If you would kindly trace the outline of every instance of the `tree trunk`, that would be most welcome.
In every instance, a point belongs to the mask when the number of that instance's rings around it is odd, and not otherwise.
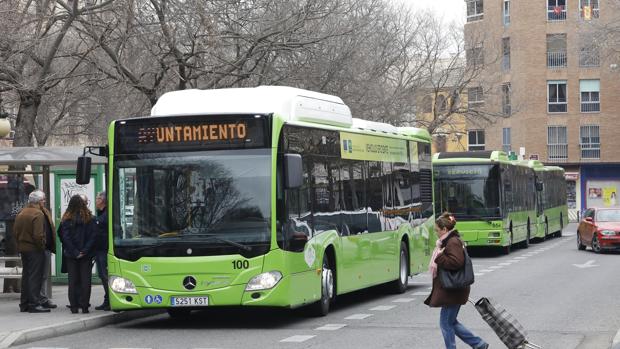
[[[42,93],[35,91],[18,91],[20,100],[20,104],[16,120],[15,129],[15,135],[13,145],[17,147],[30,146],[34,145],[33,139],[34,133],[34,128],[39,107],[41,103]]]

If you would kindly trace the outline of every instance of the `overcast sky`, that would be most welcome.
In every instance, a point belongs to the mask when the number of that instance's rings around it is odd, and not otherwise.
[[[455,21],[460,24],[465,23],[465,15],[466,9],[464,0],[402,0],[403,2],[408,4],[415,9],[429,9],[440,17],[443,17],[445,24]]]

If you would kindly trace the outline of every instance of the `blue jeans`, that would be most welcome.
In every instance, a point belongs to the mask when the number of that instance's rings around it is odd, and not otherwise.
[[[481,348],[487,343],[479,337],[476,336],[460,323],[458,322],[457,318],[461,305],[453,305],[451,306],[447,306],[441,307],[440,316],[440,326],[445,343],[446,349],[456,349],[456,341],[455,336],[457,336],[464,342],[473,348]]]

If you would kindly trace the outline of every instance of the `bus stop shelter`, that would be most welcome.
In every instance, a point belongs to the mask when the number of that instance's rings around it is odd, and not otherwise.
[[[3,292],[19,292],[21,271],[20,264],[13,235],[13,224],[16,216],[27,203],[28,194],[37,188],[45,192],[48,199],[46,204],[54,219],[57,226],[71,196],[78,194],[85,194],[89,198],[91,211],[95,212],[94,199],[97,192],[104,190],[106,157],[92,157],[93,170],[90,185],[78,185],[75,181],[77,158],[83,154],[83,147],[11,147],[9,148],[0,148],[0,282],[3,282]],[[60,252],[62,248],[57,238],[57,255],[51,258],[49,271],[52,281],[66,282],[66,274],[60,273]],[[47,287],[51,297],[51,283]]]

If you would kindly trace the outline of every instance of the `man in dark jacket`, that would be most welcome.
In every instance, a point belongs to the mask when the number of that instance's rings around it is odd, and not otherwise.
[[[97,267],[97,271],[102,283],[104,290],[104,299],[102,304],[94,308],[97,310],[110,310],[109,300],[108,285],[107,255],[108,251],[108,228],[107,199],[106,191],[104,191],[97,194],[96,199],[97,218],[96,219],[97,228],[96,233],[95,248],[95,260]]]
[[[44,193],[39,190],[35,190],[28,196],[28,205],[17,215],[14,225],[14,232],[17,243],[17,249],[21,256],[23,267],[20,306],[20,311],[35,313],[50,312],[49,308],[44,305],[45,301],[41,296],[41,290],[45,272],[46,247],[48,247],[50,238],[47,235],[46,222],[47,218],[43,210],[46,199]]]

